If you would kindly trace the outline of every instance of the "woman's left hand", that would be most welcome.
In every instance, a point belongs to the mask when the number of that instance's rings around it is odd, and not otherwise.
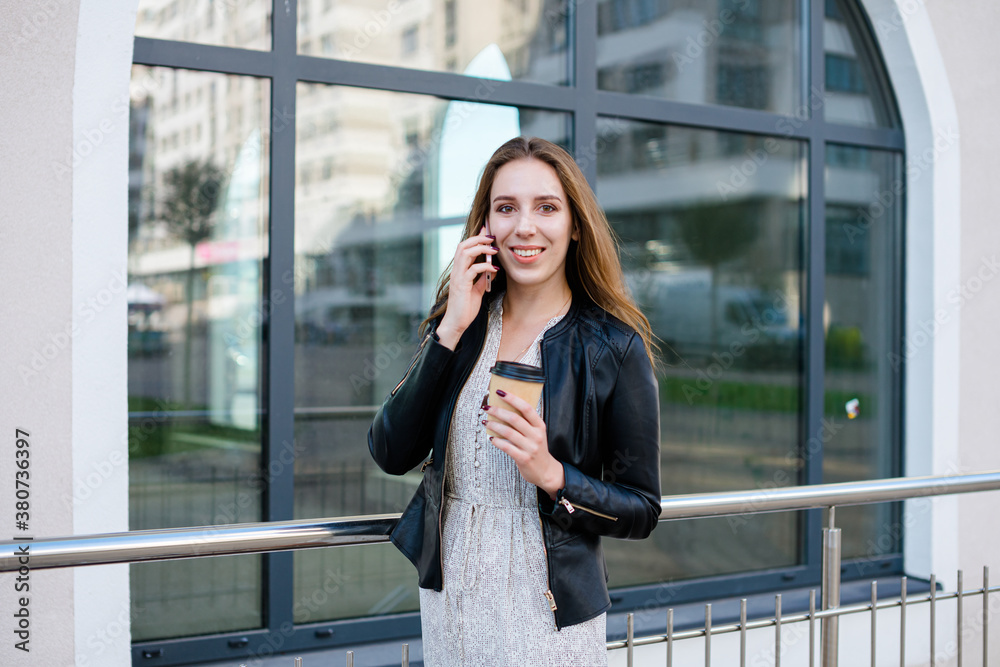
[[[502,398],[517,412],[494,406],[488,407],[488,413],[495,421],[486,422],[487,431],[491,433],[490,442],[513,459],[522,477],[545,491],[555,501],[557,491],[565,485],[563,466],[548,452],[546,425],[534,408],[526,401],[508,392]]]

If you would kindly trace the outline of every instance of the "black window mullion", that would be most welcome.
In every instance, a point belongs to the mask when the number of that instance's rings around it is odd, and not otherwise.
[[[903,476],[905,472],[905,454],[901,443],[905,443],[905,413],[903,401],[907,369],[903,347],[906,305],[905,296],[907,268],[905,248],[906,244],[907,197],[900,197],[899,209],[893,220],[893,258],[895,267],[891,306],[892,310],[891,327],[892,352],[903,361],[893,380],[892,390],[895,394],[890,411],[891,418],[894,476]],[[908,185],[905,165],[906,161],[906,151],[900,151],[895,162],[896,173],[895,177],[902,181],[904,193]],[[893,516],[898,525],[905,525],[903,513],[903,503],[897,501]],[[902,553],[907,535],[905,531],[897,544],[899,552]]]
[[[185,42],[138,36],[134,38],[133,63],[151,66],[167,67],[216,72],[235,75],[258,76],[269,76],[273,74],[274,60],[272,52],[232,47]]]
[[[266,428],[262,464],[265,471],[265,521],[290,520],[294,515],[294,258],[295,134],[296,85],[295,58],[297,9],[295,0],[280,0],[272,15],[272,53],[273,75],[271,88],[269,224],[267,269],[262,303],[266,304],[265,376]],[[265,623],[272,635],[292,623],[294,588],[293,551],[265,553],[263,562]]]
[[[813,115],[808,125],[810,132],[808,149],[806,263],[806,334],[804,354],[805,387],[804,398],[805,427],[801,454],[805,462],[800,483],[817,484],[822,482],[823,474],[824,425],[823,420],[825,373],[825,346],[823,320],[823,308],[825,300],[825,142],[822,106],[810,109]],[[823,25],[825,17],[824,0],[806,0],[808,6],[805,13],[808,29],[805,53],[809,72],[809,96],[824,100],[825,88]],[[811,510],[805,513],[805,561],[810,570],[818,574],[821,568],[822,554],[821,532],[822,528],[822,510]]]
[[[827,123],[820,118],[804,118],[745,108],[716,105],[702,105],[658,99],[651,97],[604,91],[598,91],[596,111],[600,114],[640,121],[781,137],[808,140],[816,131],[813,124],[823,124],[826,140],[878,149],[903,150],[904,136],[900,129],[866,127]],[[816,105],[812,112],[818,116],[822,106]]]
[[[876,149],[902,151],[905,147],[905,142],[903,130],[880,127],[876,128],[844,125],[832,123],[824,123],[824,135],[827,142],[853,145]]]
[[[571,81],[575,87],[574,91],[573,138],[574,153],[580,167],[591,186],[596,188],[598,143],[596,126],[597,122],[597,71],[596,52],[597,30],[597,3],[571,2],[572,38],[572,64]]]
[[[793,139],[807,139],[811,131],[809,127],[812,121],[776,113],[732,106],[700,104],[659,99],[655,97],[604,91],[598,91],[597,96],[597,113],[641,121],[753,134],[780,136]]]
[[[404,68],[360,62],[353,62],[312,56],[298,55],[296,59],[296,69],[299,80],[332,85],[342,85],[395,92],[437,96],[443,98],[572,112],[575,107],[574,92],[571,88],[524,81],[505,81],[473,77],[461,74]]]

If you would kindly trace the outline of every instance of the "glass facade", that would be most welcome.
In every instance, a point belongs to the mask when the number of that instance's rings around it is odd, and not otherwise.
[[[435,71],[455,72],[478,77],[503,80],[518,80],[565,85],[569,76],[568,41],[571,0],[521,0],[514,2],[483,2],[479,0],[447,0],[432,2],[416,2],[404,0],[299,0],[297,41],[300,54],[343,60]]]
[[[131,99],[129,305],[130,525],[133,529],[391,513],[404,509],[420,475],[385,476],[370,459],[365,435],[376,408],[406,370],[438,279],[454,252],[481,169],[496,146],[518,133],[545,137],[569,149],[594,187],[619,240],[627,282],[661,342],[664,362],[659,372],[663,495],[771,487],[896,476],[900,460],[903,136],[871,30],[853,0],[762,0],[715,0],[709,3],[620,0],[581,3],[559,0],[291,0],[242,2],[141,0],[138,13]],[[134,655],[175,639],[163,665],[259,655],[278,634],[286,651],[419,634],[416,572],[392,545],[379,545],[132,565]],[[749,593],[819,582],[819,511],[662,523],[645,542],[603,541],[617,611],[662,601],[701,600],[739,589]],[[848,576],[899,570],[902,539],[893,506],[838,511]]]
[[[141,0],[138,9],[135,36],[258,50],[269,50],[271,45],[271,0],[156,0]]]
[[[647,95],[696,104],[717,104],[788,113],[799,105],[801,75],[799,3],[761,0],[716,0],[693,3],[662,0],[603,0],[598,3],[598,87],[602,90]]]
[[[129,322],[130,530],[262,521],[261,425],[265,410],[260,379],[262,276],[268,248],[269,83],[267,79],[135,65],[131,85],[132,145],[130,153]],[[133,606],[146,611],[133,617],[132,636],[137,640],[257,627],[262,624],[260,556],[133,564],[131,580]]]
[[[798,484],[798,445],[802,427],[801,321],[803,272],[802,254],[807,200],[804,143],[729,132],[601,118],[597,128],[606,148],[598,157],[597,195],[619,237],[629,286],[666,352],[666,367],[660,372],[661,456],[663,493],[669,495],[754,488],[767,481],[783,487]],[[664,523],[640,544],[606,539],[604,547],[615,582],[624,585],[699,577],[798,564],[800,534],[795,514],[782,513],[733,518]],[[758,150],[770,156],[749,176],[734,180],[730,167]],[[629,567],[641,553],[642,568]]]
[[[896,269],[901,251],[902,167],[899,154],[853,146],[830,144],[826,153],[826,300],[824,312],[825,364],[825,411],[831,423],[831,436],[824,446],[823,478],[826,483],[892,477],[899,468],[898,451],[880,444],[898,440],[899,416],[897,403],[885,399],[893,395],[901,364],[895,341],[901,336],[891,303],[900,306],[901,279]],[[857,569],[870,574],[869,560],[901,549],[898,510],[892,505],[880,504],[838,509],[838,522],[842,524],[843,557],[861,559]]]
[[[824,113],[827,121],[870,127],[897,127],[899,123],[895,111],[892,92],[877,59],[872,56],[874,46],[872,33],[866,26],[858,8],[849,0],[825,0],[824,41],[824,70],[825,84]]]

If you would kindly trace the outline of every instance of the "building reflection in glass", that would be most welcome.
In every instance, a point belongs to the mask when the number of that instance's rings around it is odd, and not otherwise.
[[[528,0],[485,2],[478,0],[310,0],[298,0],[298,49],[300,54],[344,60],[436,71],[463,72],[484,49],[492,45],[502,54],[513,79],[563,85],[569,82],[568,29],[572,0]]]
[[[799,3],[785,0],[716,0],[693,2],[677,2],[665,0],[598,0],[598,87],[603,90],[660,97],[675,101],[699,104],[716,104],[786,113],[791,113],[800,106],[801,53]]]
[[[898,127],[899,123],[885,74],[878,58],[871,55],[876,51],[867,28],[855,7],[846,0],[825,0],[824,41],[824,63],[825,93],[823,103],[823,113],[826,121],[872,127]]]
[[[802,407],[802,254],[806,195],[804,146],[799,141],[606,118],[599,121],[598,196],[622,242],[623,263],[632,290],[663,344],[665,363],[660,374],[663,491],[665,495],[793,485],[799,482]],[[660,524],[650,540],[635,545],[609,540],[605,548],[616,585],[731,573],[798,563],[799,532],[796,515],[787,513]]]
[[[271,20],[272,0],[140,0],[137,11],[136,36],[260,50],[269,50],[271,46]]]
[[[824,446],[823,471],[825,483],[891,477],[902,474],[895,451],[884,443],[897,441],[900,419],[889,396],[897,395],[903,360],[893,342],[899,339],[897,309],[887,306],[901,299],[898,260],[900,249],[902,171],[899,153],[829,143],[826,153],[826,301],[824,313],[825,345],[825,413],[838,427]],[[900,551],[902,530],[896,505],[878,505],[843,508],[843,557],[868,559]],[[852,574],[868,576],[867,563],[862,560]]]
[[[130,166],[129,303],[129,430],[130,530],[259,521],[261,517],[261,385],[261,274],[267,251],[269,86],[266,80],[174,69],[133,67]],[[261,622],[260,556],[133,564],[131,578],[133,608],[132,637],[139,640],[258,627]]]

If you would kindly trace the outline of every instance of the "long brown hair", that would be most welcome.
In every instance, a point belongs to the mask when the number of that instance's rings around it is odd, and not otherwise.
[[[637,306],[626,286],[619,258],[617,238],[585,177],[570,154],[554,143],[535,137],[517,137],[508,141],[497,149],[485,166],[463,233],[463,240],[478,234],[488,214],[491,190],[497,173],[502,166],[515,160],[538,159],[554,169],[568,198],[573,226],[579,233],[579,241],[571,241],[567,254],[566,269],[567,282],[574,294],[584,293],[598,306],[629,325],[641,336],[652,365],[657,366],[657,348],[648,319]],[[446,310],[451,269],[450,264],[439,280],[434,308],[420,326],[421,336],[431,321],[442,316]],[[494,277],[493,294],[499,294],[506,286],[506,273],[501,271]]]

